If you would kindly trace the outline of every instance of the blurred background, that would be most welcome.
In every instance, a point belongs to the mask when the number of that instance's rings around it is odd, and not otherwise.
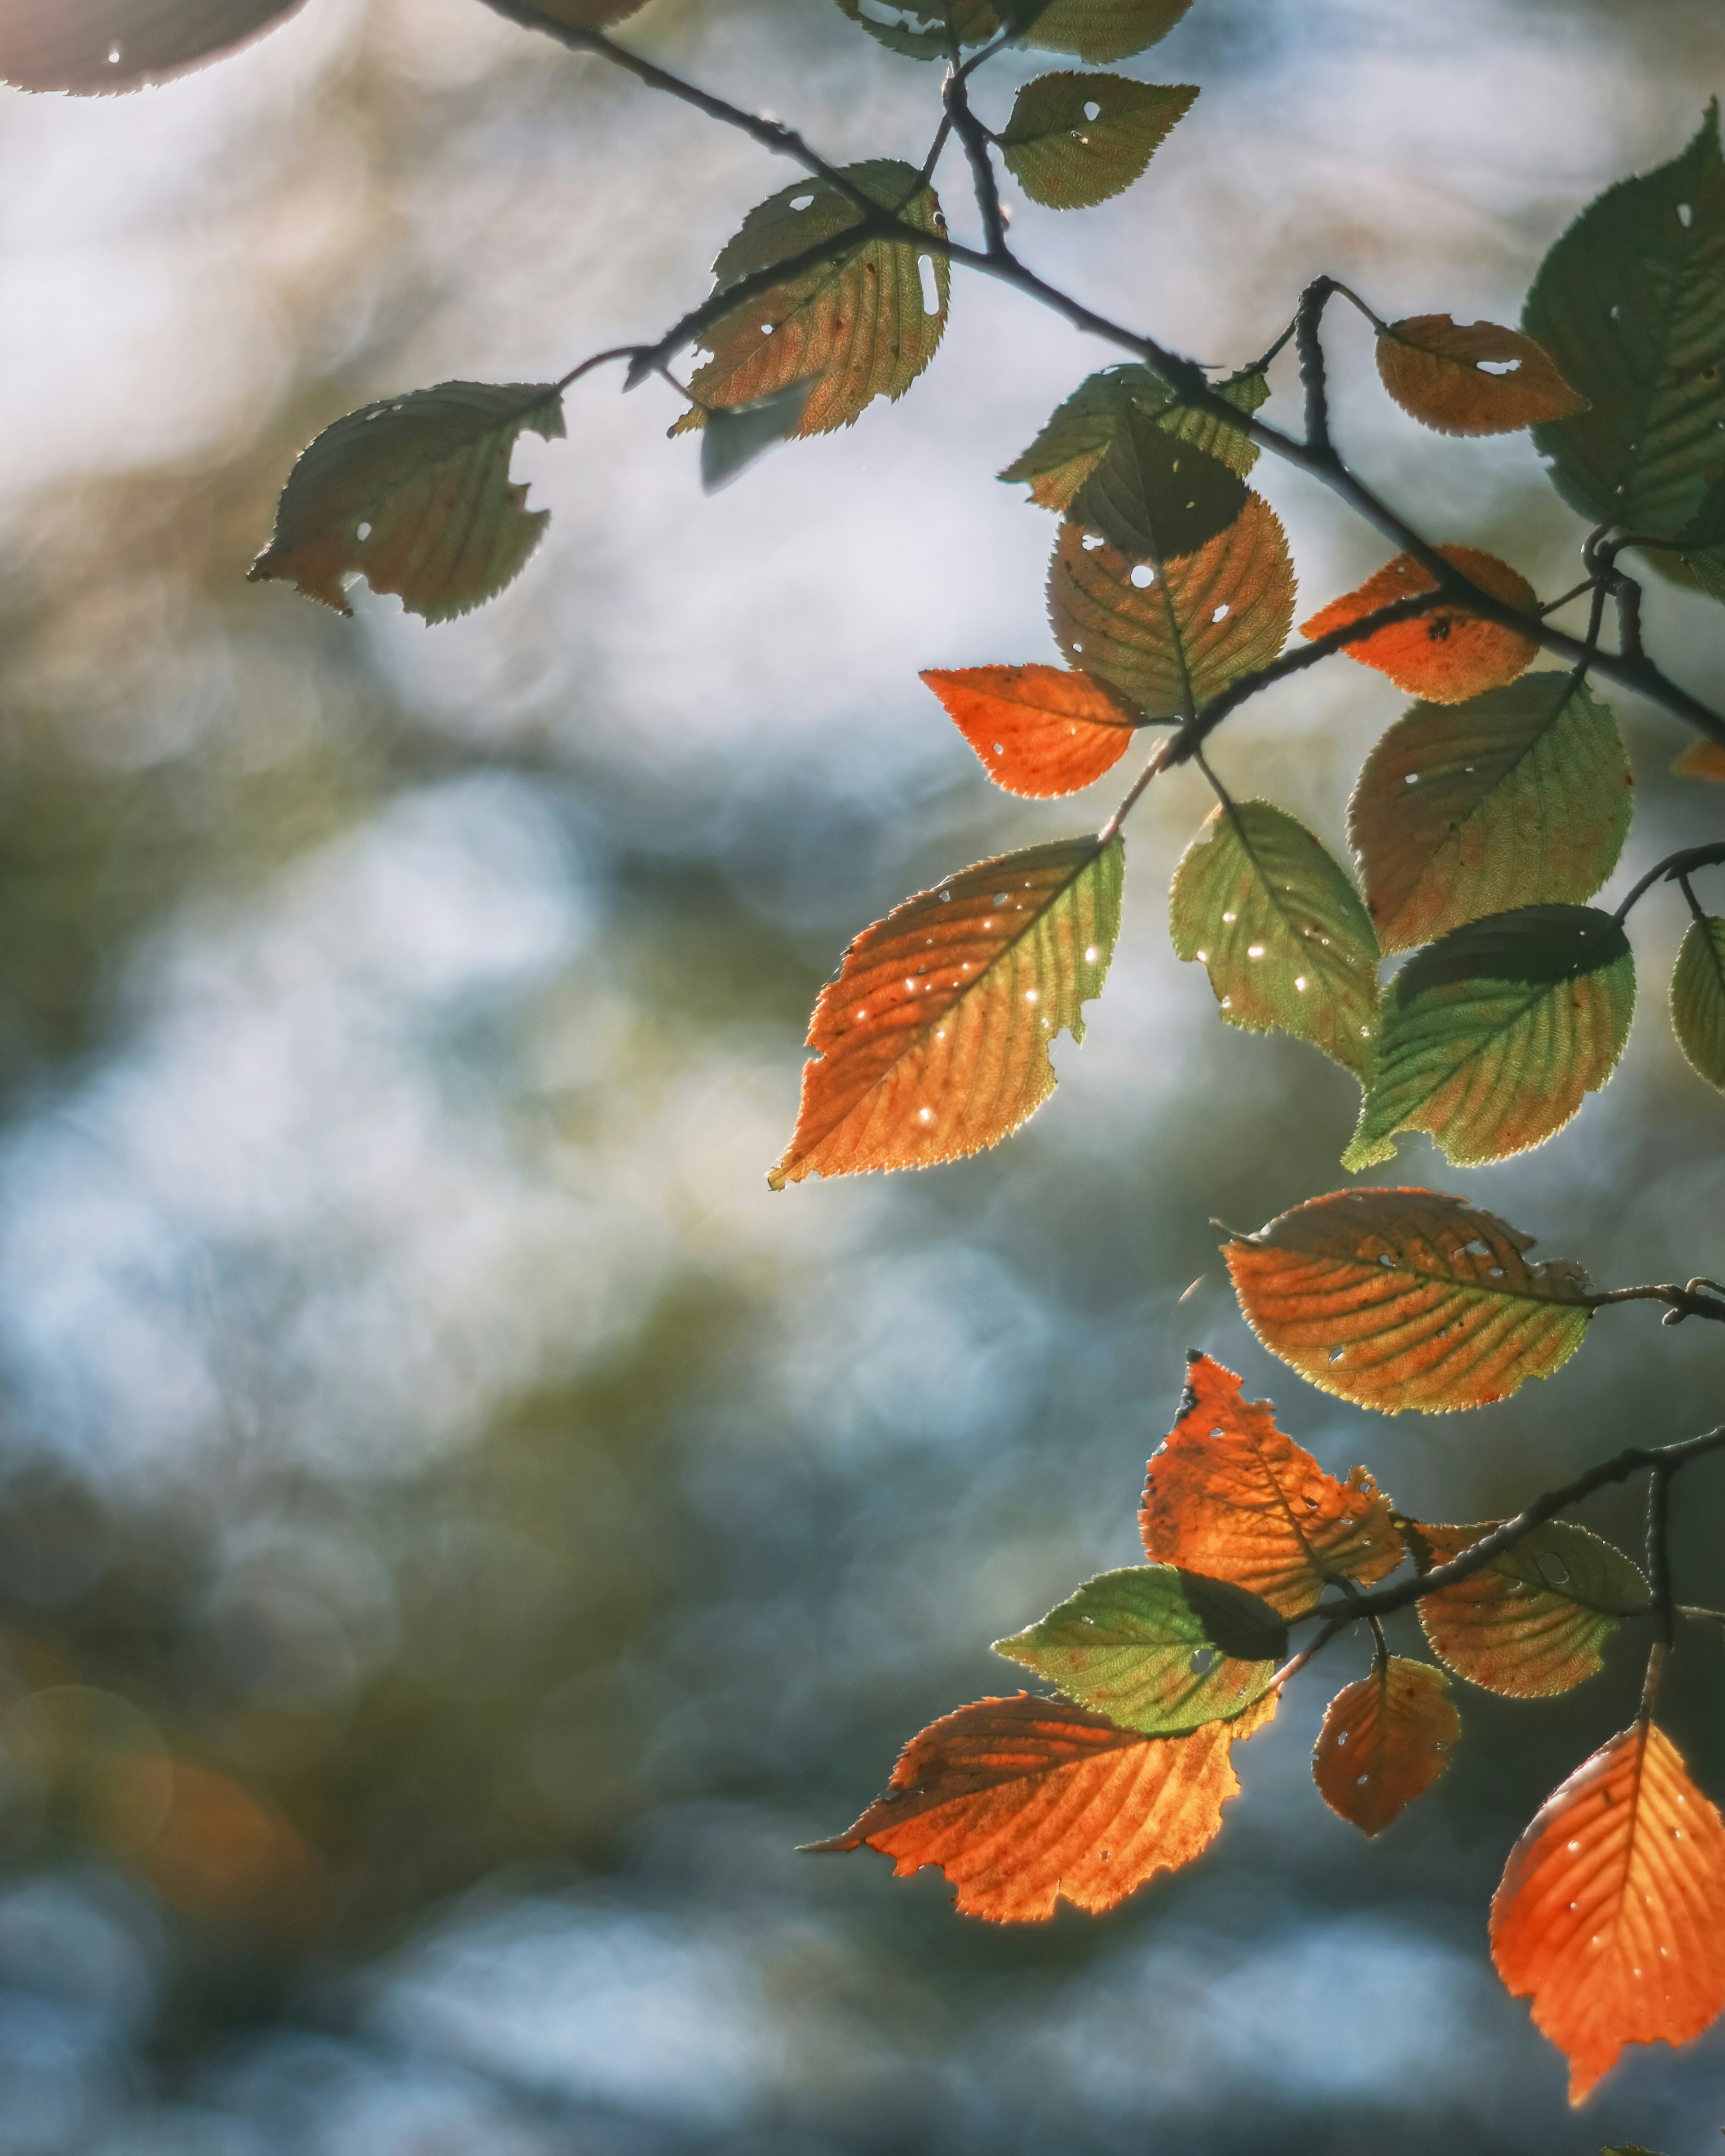
[[[352,623],[243,578],[298,447],[362,401],[443,378],[541,379],[682,312],[742,215],[788,176],[749,144],[459,0],[318,0],[249,53],[174,87],[100,103],[0,95],[0,2151],[6,2156],[661,2156],[716,2152],[1588,2152],[1620,2138],[1696,2156],[1725,2123],[1725,2035],[1635,2056],[1578,2119],[1559,2061],[1491,1973],[1486,1907],[1511,1840],[1550,1788],[1633,1712],[1638,1654],[1566,1700],[1516,1707],[1468,1690],[1454,1771],[1378,1845],[1318,1802],[1307,1760],[1324,1700],[1363,1660],[1340,1646],[1238,1760],[1246,1788],[1208,1858],[1106,1918],[1001,1931],[955,1918],[939,1876],[795,1852],[856,1815],[923,1722],[1017,1679],[987,1650],[1097,1568],[1133,1561],[1142,1465],[1173,1417],[1189,1342],[1217,1353],[1332,1468],[1365,1460],[1406,1509],[1445,1520],[1494,1516],[1625,1442],[1675,1439],[1722,1419],[1722,1344],[1630,1306],[1558,1378],[1473,1418],[1386,1421],[1326,1400],[1255,1348],[1226,1293],[1212,1215],[1248,1227],[1337,1183],[1354,1088],[1310,1051],[1230,1034],[1166,938],[1167,876],[1209,804],[1189,773],[1153,788],[1132,825],[1125,935],[1082,1052],[1061,1041],[1057,1098],[1008,1147],[943,1172],[767,1192],[796,1103],[805,1014],[848,937],[908,892],[988,852],[1100,822],[1106,798],[1032,808],[993,793],[916,670],[1054,657],[1041,598],[1052,522],[990,478],[1104,352],[1004,292],[962,279],[939,360],[908,398],[703,500],[671,393],[596,377],[571,397],[568,442],[521,448],[549,538],[500,603],[434,631],[361,590]],[[1673,156],[1725,80],[1716,0],[1459,0],[1440,10],[1362,0],[1201,0],[1136,72],[1204,91],[1142,183],[1082,218],[1020,208],[1023,250],[1080,294],[1216,363],[1262,351],[1320,269],[1354,281],[1382,311],[1512,320],[1545,246],[1600,187]],[[1548,1148],[1471,1177],[1408,1139],[1393,1174],[1485,1201],[1608,1284],[1725,1270],[1725,1107],[1680,1062],[1663,1011],[1681,901],[1656,893],[1635,916],[1642,1002],[1623,1075]],[[827,0],[654,0],[628,37],[845,157],[922,154],[937,76],[878,49]],[[1346,310],[1330,333],[1344,446],[1429,534],[1511,555],[1548,596],[1574,582],[1579,533],[1524,441],[1443,442],[1387,404]],[[1401,700],[1340,660],[1230,721],[1222,774],[1296,808],[1339,850],[1350,773]],[[1616,891],[1664,850],[1717,834],[1725,793],[1669,776],[1676,725],[1620,696],[1640,809]],[[1379,563],[1382,545],[1267,459],[1257,473],[1293,535],[1304,615]],[[1724,1639],[1686,1636],[1668,1716],[1700,1777],[1725,1794]],[[1697,692],[1725,700],[1725,615],[1663,585],[1647,601],[1652,645]],[[1685,1477],[1677,1526],[1683,1598],[1725,1598],[1722,1462]],[[1584,1515],[1638,1548],[1638,1496]],[[980,96],[992,118],[1032,64],[1007,60]],[[955,229],[973,229],[954,159],[942,180]]]

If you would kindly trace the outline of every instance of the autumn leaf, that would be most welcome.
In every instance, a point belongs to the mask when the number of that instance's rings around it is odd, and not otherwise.
[[[1461,1733],[1461,1718],[1448,1695],[1448,1678],[1429,1665],[1397,1656],[1380,1656],[1367,1678],[1348,1685],[1330,1702],[1314,1751],[1314,1779],[1325,1800],[1339,1815],[1374,1838],[1447,1769]]]
[[[935,692],[994,783],[1021,798],[1046,798],[1080,791],[1111,770],[1129,747],[1139,721],[1135,709],[1106,685],[1081,673],[1040,665],[924,670],[920,678]]]
[[[1093,372],[1052,414],[1028,449],[999,475],[1003,482],[1028,484],[1032,499],[1044,508],[1067,511],[1133,413],[1149,418],[1170,434],[1211,456],[1242,479],[1250,474],[1260,452],[1252,439],[1209,413],[1183,404],[1147,367],[1132,363]],[[1215,384],[1215,394],[1249,418],[1269,395],[1267,380],[1260,372],[1250,372]]]
[[[1674,1030],[1684,1055],[1697,1075],[1712,1085],[1725,1091],[1725,918],[1709,916],[1692,921],[1680,949],[1671,985],[1671,1009]]]
[[[0,0],[0,80],[21,90],[90,95],[113,94],[170,80],[254,40],[296,13],[305,0]]]
[[[1411,957],[1385,994],[1376,1071],[1343,1165],[1354,1172],[1394,1156],[1394,1135],[1409,1128],[1428,1132],[1453,1164],[1476,1165],[1502,1159],[1545,1142],[1574,1116],[1586,1095],[1609,1082],[1628,1038],[1635,1001],[1635,963],[1623,927],[1613,916],[1591,908],[1546,905],[1471,922]]]
[[[553,385],[449,382],[368,406],[334,423],[302,452],[280,496],[273,538],[248,572],[251,581],[290,580],[306,595],[348,615],[342,578],[361,573],[377,593],[399,593],[407,609],[433,623],[450,619],[486,601],[514,579],[539,543],[550,513],[526,510],[526,486],[509,481],[510,456],[523,431],[553,440],[565,433],[559,393]]]
[[[1418,1608],[1426,1637],[1440,1660],[1461,1676],[1487,1690],[1515,1698],[1541,1697],[1567,1691],[1599,1673],[1622,1617],[1649,1608],[1647,1585],[1637,1566],[1614,1546],[1576,1525],[1556,1520],[1535,1527],[1466,1579],[1424,1595]],[[1403,1522],[1402,1531],[1423,1573],[1461,1555],[1502,1523],[1489,1522],[1455,1527]]]
[[[1249,494],[1245,509],[1228,528],[1194,554],[1163,564],[1138,561],[1089,538],[1076,523],[1063,526],[1050,567],[1049,603],[1055,637],[1071,663],[1114,686],[1153,717],[1175,719],[1202,709],[1238,678],[1271,662],[1283,648],[1294,610],[1294,579],[1285,535],[1273,510],[1256,494]]]
[[[1384,385],[1394,401],[1423,424],[1445,434],[1477,436],[1515,431],[1538,422],[1566,418],[1586,409],[1586,401],[1571,388],[1548,353],[1531,336],[1485,321],[1459,326],[1447,315],[1430,315],[1398,321],[1379,332],[1376,358]]]
[[[1230,1757],[1235,1738],[1251,1736],[1274,1716],[1277,1695],[1269,1694],[1237,1722],[1212,1723],[1182,1737],[1147,1738],[1073,1702],[1020,1695],[977,1702],[930,1725],[904,1748],[886,1791],[845,1834],[811,1846],[815,1853],[840,1853],[866,1845],[893,1858],[899,1877],[937,1865],[956,1890],[957,1911],[1003,1922],[1048,1919],[1060,1897],[1094,1913],[1109,1909],[1156,1874],[1194,1861],[1219,1831],[1221,1807],[1240,1788]]]
[[[1175,1428],[1150,1460],[1139,1527],[1151,1563],[1173,1564],[1242,1586],[1288,1618],[1301,1616],[1317,1604],[1327,1576],[1337,1573],[1368,1583],[1394,1569],[1404,1554],[1389,1502],[1362,1467],[1340,1482],[1276,1427],[1271,1403],[1244,1401],[1240,1378],[1206,1355],[1189,1358],[1186,1389]]]
[[[1145,172],[1155,151],[1199,94],[1195,87],[1150,85],[1112,74],[1056,73],[1039,77],[1019,90],[1007,126],[997,137],[1005,163],[1032,201],[1056,209],[1094,206],[1124,190]]]
[[[749,299],[701,333],[711,357],[692,377],[696,405],[671,429],[674,435],[703,426],[706,408],[753,405],[797,383],[812,383],[796,434],[812,436],[851,424],[876,397],[901,398],[932,359],[945,326],[950,278],[946,259],[891,240],[859,237],[855,248]],[[860,223],[862,213],[853,202],[827,182],[811,178],[790,185],[752,210],[714,264],[716,291],[766,270]],[[845,177],[874,202],[922,232],[942,236],[946,230],[937,198],[911,166],[881,158],[845,167]],[[934,305],[925,297],[923,264],[932,281]]]
[[[839,978],[822,991],[811,1019],[801,1103],[794,1136],[768,1182],[776,1189],[818,1170],[824,1175],[918,1166],[961,1158],[997,1142],[1024,1121],[1055,1088],[1049,1050],[1062,1025],[1082,1041],[1082,1002],[1101,993],[1119,925],[1124,843],[1117,835],[1103,845],[1090,836],[1039,846],[983,862],[908,900],[855,938],[845,954]]]
[[[1586,901],[1615,870],[1630,823],[1633,799],[1630,769],[1613,714],[1571,673],[1539,672],[1456,705],[1419,703],[1389,728],[1364,762],[1348,806],[1348,836],[1361,861],[1366,899],[1385,951],[1411,948],[1481,917],[1533,905]]]
[[[1153,563],[1190,556],[1235,523],[1251,498],[1244,482],[1223,463],[1178,439],[1134,406],[1129,407],[1106,454],[1080,490],[1069,512],[1070,518],[1137,562]]]
[[[1223,1579],[1203,1578],[1169,1565],[1153,1564],[1101,1573],[1024,1633],[995,1642],[994,1651],[1025,1666],[1122,1726],[1148,1734],[1171,1735],[1240,1716],[1265,1693],[1287,1650],[1286,1625],[1275,1609],[1253,1594]]]
[[[1383,673],[1403,690],[1440,704],[1459,704],[1513,680],[1531,663],[1539,647],[1510,628],[1468,613],[1464,608],[1446,604],[1344,647],[1347,655]],[[1434,588],[1435,579],[1410,556],[1398,556],[1354,591],[1332,602],[1301,625],[1301,634],[1312,640],[1342,629],[1399,600]],[[1532,588],[1513,568],[1492,556],[1464,546],[1445,546],[1438,550],[1449,562],[1493,596],[1530,613],[1537,604]]]
[[[1570,2102],[1580,2103],[1615,2064],[1624,2044],[1662,2041],[1677,2047],[1698,2035],[1725,2006],[1725,1822],[1690,1779],[1680,1753],[1656,1723],[1642,1719],[1596,1752],[1548,1799],[1513,1849],[1491,1906],[1491,1948],[1499,1974],[1513,1996],[1532,1996],[1534,2024],[1570,2058]]]
[[[1691,745],[1674,759],[1671,767],[1678,775],[1725,783],[1725,747],[1709,740],[1702,740]]]
[[[1440,1412],[1481,1406],[1507,1397],[1530,1378],[1552,1375],[1580,1345],[1592,1312],[1587,1276],[1573,1262],[1527,1263],[1532,1239],[1460,1199],[1418,1189],[1355,1188],[1333,1193],[1294,1209],[1223,1249],[1243,1312],[1260,1342],[1324,1391],[1384,1412]]]
[[[1178,957],[1204,963],[1224,1021],[1250,1031],[1285,1031],[1314,1045],[1368,1085],[1375,1060],[1378,1010],[1378,938],[1351,879],[1296,819],[1266,801],[1249,801],[1215,811],[1176,870],[1171,895],[1171,934]]]

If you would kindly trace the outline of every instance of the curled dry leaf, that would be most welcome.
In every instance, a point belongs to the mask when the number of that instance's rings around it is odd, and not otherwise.
[[[1711,916],[1692,921],[1681,947],[1671,983],[1671,1008],[1674,1030],[1684,1055],[1697,1075],[1713,1086],[1725,1091],[1725,919]]]
[[[1455,435],[1482,435],[1515,431],[1537,423],[1569,417],[1585,409],[1587,401],[1572,388],[1545,349],[1523,332],[1486,321],[1459,326],[1447,315],[1430,315],[1398,321],[1382,331],[1376,345],[1380,377],[1392,398],[1414,418],[1435,430]]]
[[[29,91],[65,91],[81,95],[113,94],[172,80],[234,50],[282,23],[304,4],[304,0],[0,0],[0,80]]]
[[[1448,1696],[1448,1678],[1429,1665],[1397,1656],[1379,1656],[1368,1676],[1343,1688],[1329,1703],[1313,1754],[1314,1779],[1327,1804],[1343,1818],[1373,1838],[1449,1768],[1461,1732],[1460,1715]]]
[[[1515,680],[1535,658],[1538,646],[1509,627],[1467,613],[1464,608],[1445,604],[1411,620],[1394,624],[1345,648],[1347,655],[1383,673],[1402,689],[1439,704],[1457,704]],[[1352,593],[1342,596],[1300,626],[1301,635],[1314,640],[1403,598],[1435,588],[1433,578],[1409,556],[1400,554]],[[1446,561],[1495,597],[1529,613],[1538,603],[1532,588],[1512,567],[1494,557],[1470,547],[1448,545],[1439,549]]]
[[[1035,665],[925,670],[920,677],[933,690],[993,781],[1011,793],[1034,798],[1052,798],[1081,790],[1112,768],[1128,748],[1139,722],[1137,711],[1113,690],[1080,672]]]

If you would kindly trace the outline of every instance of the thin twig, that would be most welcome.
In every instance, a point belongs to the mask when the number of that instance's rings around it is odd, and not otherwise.
[[[1658,862],[1635,883],[1612,918],[1620,927],[1635,905],[1656,881],[1662,880],[1682,884],[1694,907],[1693,893],[1687,893],[1686,876],[1700,867],[1725,864],[1725,842],[1715,842],[1677,851]]]
[[[1692,1284],[1683,1287],[1673,1283],[1645,1285],[1599,1293],[1586,1298],[1591,1309],[1636,1301],[1660,1301],[1670,1306],[1662,1322],[1669,1326],[1680,1323],[1687,1317],[1700,1317],[1725,1322],[1725,1302],[1696,1292]]]
[[[992,261],[1007,258],[1006,223],[993,162],[990,137],[969,105],[966,77],[961,66],[955,38],[952,64],[942,90],[945,108],[964,149],[972,173],[973,190],[982,222],[986,252]]]
[[[1301,295],[1294,323],[1301,376],[1305,392],[1306,440],[1308,449],[1337,462],[1331,437],[1328,418],[1326,364],[1321,335],[1322,312],[1330,295],[1345,290],[1327,276],[1320,276],[1309,284]]]
[[[1647,1537],[1647,1570],[1658,1640],[1669,1648],[1675,1637],[1674,1608],[1669,1547],[1671,1466],[1656,1466],[1650,1478]]]

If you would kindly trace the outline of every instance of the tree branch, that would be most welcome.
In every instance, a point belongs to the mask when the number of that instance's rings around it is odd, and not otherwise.
[[[1613,916],[1620,927],[1639,899],[1660,879],[1682,885],[1693,908],[1693,895],[1688,891],[1687,878],[1697,868],[1725,863],[1725,842],[1715,842],[1678,851],[1658,862],[1635,883]]]

